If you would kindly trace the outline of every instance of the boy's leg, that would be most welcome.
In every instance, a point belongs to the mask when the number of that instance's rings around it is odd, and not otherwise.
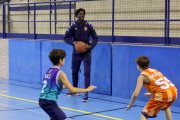
[[[172,120],[172,116],[170,108],[169,107],[165,110],[164,110],[166,118],[166,120]]]
[[[165,101],[164,106],[162,110],[164,110],[166,118],[166,120],[172,120],[172,114],[170,108],[170,107],[173,103],[175,101],[170,101],[172,102],[166,102]]]
[[[60,109],[55,101],[48,100],[44,100],[42,98],[39,102],[40,107],[49,115],[50,119],[51,120],[65,120],[67,118],[63,111]]]
[[[163,106],[162,102],[160,102],[153,99],[155,98],[151,98],[143,109],[142,112],[143,116],[141,116],[141,119],[143,120],[147,120],[149,118],[155,118],[159,112],[162,108]]]
[[[51,116],[52,120],[66,120],[67,118],[64,112],[57,106],[53,108],[54,109],[49,112],[51,112]]]
[[[148,120],[148,118],[146,118],[142,113],[141,115],[141,120]]]

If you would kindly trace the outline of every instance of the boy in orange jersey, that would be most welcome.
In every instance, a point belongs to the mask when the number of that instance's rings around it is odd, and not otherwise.
[[[161,72],[155,69],[149,68],[149,58],[145,56],[141,56],[136,59],[136,61],[138,70],[141,72],[137,80],[137,84],[133,94],[130,101],[129,105],[127,106],[127,110],[130,110],[131,106],[134,104],[135,100],[140,92],[143,85],[148,91],[148,93],[143,94],[146,96],[150,95],[152,96],[144,108],[141,115],[141,120],[148,120],[148,118],[151,118],[156,117],[160,110],[164,110],[166,116],[166,120],[172,120],[172,117],[170,107],[172,103],[176,100],[177,96],[177,89],[172,82],[167,79]]]

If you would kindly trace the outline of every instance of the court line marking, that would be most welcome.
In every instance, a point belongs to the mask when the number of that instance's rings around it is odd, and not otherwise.
[[[3,107],[8,107],[8,105],[1,103],[0,102],[0,106]]]
[[[5,93],[9,91],[6,90],[0,90],[1,93]]]
[[[85,114],[90,114],[96,116],[110,119],[115,120],[124,120],[120,118],[117,118],[113,117],[100,114],[95,114],[97,113],[93,114],[91,113],[93,112],[88,112],[83,110],[79,110],[71,108],[63,107],[64,106],[59,106],[60,108],[71,111],[78,112]],[[38,104],[38,102],[33,100],[30,100],[22,98],[11,96],[3,94],[0,94],[0,96],[4,97],[18,100],[22,101],[31,102],[29,103],[34,103]]]

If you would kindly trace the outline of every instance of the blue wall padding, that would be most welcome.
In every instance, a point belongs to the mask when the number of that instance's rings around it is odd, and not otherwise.
[[[110,94],[111,92],[111,74],[110,70],[111,65],[110,61],[111,57],[110,46],[111,48],[110,44],[99,44],[94,48],[92,56],[92,67],[91,78],[92,82],[90,82],[94,85],[96,85],[99,87],[93,92],[105,94]],[[72,81],[72,77],[71,73],[72,73],[71,69],[72,51],[72,46],[69,45],[63,42],[58,42],[42,41],[42,77],[51,64],[49,60],[48,55],[51,49],[56,48],[60,48],[65,50],[67,54],[65,62],[65,64],[62,68],[62,70],[66,73],[68,78],[71,83]],[[83,88],[84,88],[84,77],[83,62],[81,66],[81,70],[79,73],[79,86]],[[104,60],[105,59],[107,60]]]
[[[72,46],[69,45],[61,41],[62,42],[47,41],[43,40],[39,41],[21,40],[10,40],[9,47],[9,56],[10,74],[9,76],[11,80],[21,81],[29,83],[41,84],[43,76],[46,71],[51,65],[51,64],[48,57],[49,52],[54,48],[60,48],[65,50],[67,54],[65,62],[65,66],[61,68],[67,75],[67,76],[70,82],[72,82],[71,69],[72,50]],[[101,44],[94,48],[92,58],[92,74],[91,72],[92,81],[91,83],[98,86],[98,88],[94,92],[105,94],[111,94],[111,60],[111,54],[110,49],[111,51],[111,45],[109,44]],[[84,74],[83,70],[83,66],[81,66],[81,70],[79,79],[79,86],[84,87],[84,78],[83,74]]]
[[[178,88],[180,88],[180,84],[179,79],[180,81],[180,76],[179,71],[180,65],[179,60],[180,62],[180,54],[178,54],[180,50],[179,48],[169,47],[165,47],[145,46],[140,46],[120,45],[113,45],[113,53],[112,57],[113,62],[112,64],[113,68],[112,85],[113,96],[123,97],[128,98],[128,94],[130,99],[131,94],[132,95],[136,85],[137,78],[139,75],[135,61],[138,56],[144,55],[149,57],[151,61],[151,67],[159,70],[166,75],[168,79],[172,81],[177,87]],[[147,101],[148,98],[144,97],[143,95],[146,90],[142,88],[142,91],[138,97],[138,101],[139,100]],[[180,106],[180,100],[178,99],[173,105]],[[127,88],[125,87],[123,86],[127,86]],[[180,95],[180,93],[177,94]],[[115,72],[118,71],[120,72]]]
[[[176,47],[154,46],[139,46],[114,44],[98,43],[96,47],[93,50],[92,58],[91,81],[92,84],[98,87],[94,92],[97,93],[106,94],[118,97],[125,98],[130,98],[135,88],[137,79],[140,73],[137,69],[135,61],[138,56],[145,55],[149,57],[151,61],[151,67],[159,70],[163,73],[180,89],[180,76],[179,72],[180,66],[180,48]],[[70,82],[72,82],[71,69],[72,50],[72,46],[69,45],[61,41],[47,41],[43,40],[39,41],[31,40],[9,40],[9,76],[10,80],[19,81],[41,85],[42,78],[47,69],[51,66],[48,56],[49,52],[54,48],[60,48],[65,50],[67,54],[65,62],[65,66],[61,69],[67,74],[67,76]],[[84,88],[84,74],[83,65],[81,65],[81,72],[79,72],[79,86]],[[148,99],[143,96],[145,90],[144,88],[137,99],[140,100],[147,101]],[[176,106],[180,106],[180,101],[179,99],[173,104]],[[180,96],[180,93],[177,94]]]
[[[129,84],[129,73],[130,75],[129,70],[129,46],[123,45],[125,46],[113,45],[112,46],[112,69],[113,67],[112,72],[112,95],[115,96],[119,97],[120,96],[124,98],[129,98],[130,94],[129,91],[130,87],[129,89],[130,82]]]
[[[111,93],[111,44],[110,44],[100,43],[102,44],[97,44],[97,46],[93,49],[92,56],[92,61],[91,76],[92,84],[99,86],[98,87],[95,91],[95,92],[103,94],[107,94],[110,95]]]
[[[41,67],[40,69],[40,43],[41,45],[40,41],[26,40],[28,41],[22,40],[9,40],[9,78],[10,80],[14,80],[21,81],[29,83],[39,83]]]

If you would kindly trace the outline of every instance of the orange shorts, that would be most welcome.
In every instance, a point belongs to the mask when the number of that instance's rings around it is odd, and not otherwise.
[[[143,115],[148,118],[152,118],[156,117],[160,110],[166,110],[169,106],[170,108],[171,104],[175,101],[167,102],[163,102],[155,100],[152,98],[151,98],[144,108],[142,112]]]

